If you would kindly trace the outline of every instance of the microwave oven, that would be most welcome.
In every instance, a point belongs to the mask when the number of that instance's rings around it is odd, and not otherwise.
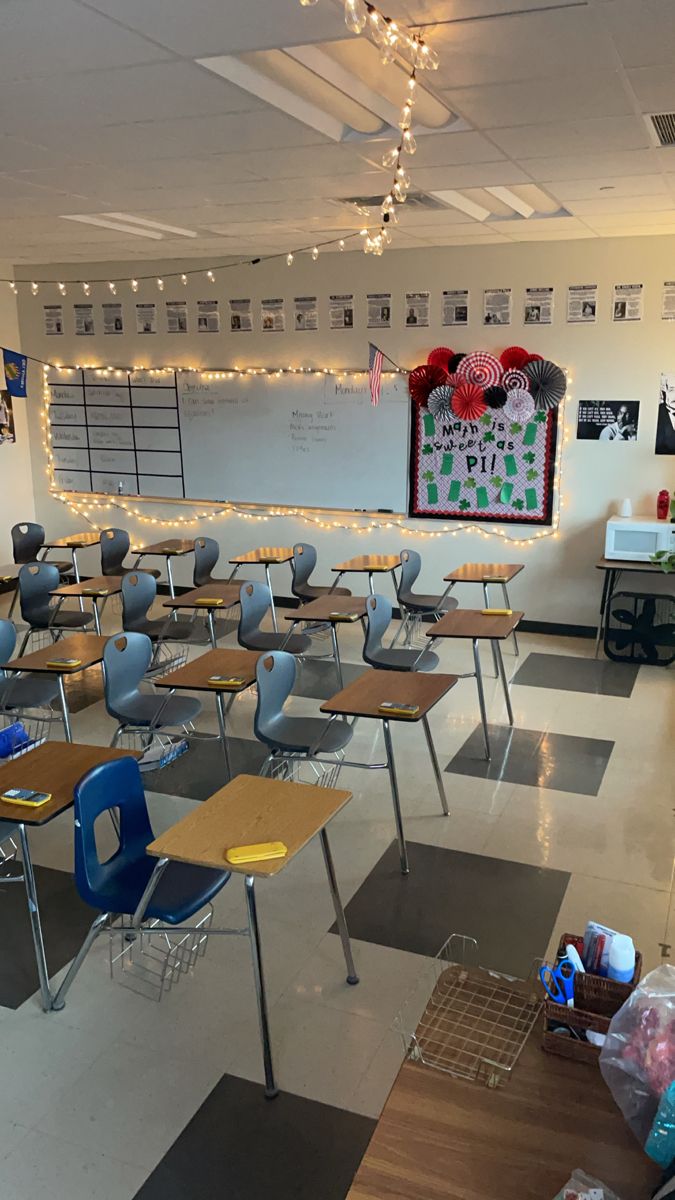
[[[661,521],[646,517],[634,516],[630,517],[614,517],[607,521],[604,553],[606,559],[641,561],[649,561],[651,556],[658,551],[675,552],[675,526],[667,521]]]

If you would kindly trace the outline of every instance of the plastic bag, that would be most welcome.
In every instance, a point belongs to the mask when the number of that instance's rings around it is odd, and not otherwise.
[[[600,1057],[600,1069],[614,1099],[631,1129],[640,1142],[650,1153],[653,1137],[646,1147],[662,1099],[675,1079],[675,967],[664,964],[648,974],[613,1018]],[[661,1144],[661,1155],[667,1154]]]
[[[615,1194],[601,1182],[588,1175],[581,1170],[577,1169],[573,1173],[570,1179],[556,1196],[554,1200],[618,1200]]]

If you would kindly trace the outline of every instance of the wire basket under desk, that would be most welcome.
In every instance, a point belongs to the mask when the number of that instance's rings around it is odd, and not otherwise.
[[[542,1009],[542,994],[533,969],[528,980],[519,980],[467,962],[467,958],[476,957],[477,945],[474,939],[453,934],[441,949],[429,972],[430,993],[425,1003],[418,988],[397,1018],[396,1025],[403,1038],[406,1054],[412,1060],[460,1078],[478,1081],[490,1087],[500,1086],[508,1079],[533,1028]]]

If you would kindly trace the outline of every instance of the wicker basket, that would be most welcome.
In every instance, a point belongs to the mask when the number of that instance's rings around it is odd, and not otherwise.
[[[623,1005],[639,982],[642,966],[642,955],[636,950],[636,965],[633,980],[627,984],[589,973],[575,975],[574,983],[574,1009],[555,1003],[547,997],[544,1004],[543,1050],[582,1062],[597,1063],[601,1049],[587,1041],[553,1032],[550,1025],[563,1026],[577,1030],[607,1034],[612,1017]],[[563,934],[558,949],[558,958],[565,957],[565,945],[580,943],[580,935]]]

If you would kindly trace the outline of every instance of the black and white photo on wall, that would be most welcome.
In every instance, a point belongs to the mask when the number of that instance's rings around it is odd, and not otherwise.
[[[0,445],[7,443],[14,443],[16,440],[13,409],[13,402],[9,391],[2,389],[0,392]]]
[[[624,442],[637,440],[640,401],[606,401],[590,402],[580,401],[578,408],[577,431],[577,440],[597,440],[605,442]]]
[[[659,403],[657,421],[655,453],[661,455],[675,455],[675,374],[662,373],[661,378]]]

